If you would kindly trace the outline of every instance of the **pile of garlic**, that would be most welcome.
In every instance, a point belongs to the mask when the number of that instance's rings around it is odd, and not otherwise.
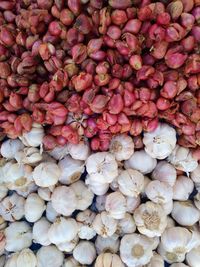
[[[144,150],[135,150],[132,138],[124,134],[116,135],[111,142],[109,152],[91,153],[86,139],[78,145],[69,144],[44,152],[40,146],[43,135],[42,126],[34,125],[32,130],[28,135],[16,140],[6,140],[1,145],[0,151],[2,156],[0,167],[0,267],[76,267],[80,266],[109,267],[164,267],[165,261],[172,267],[199,267],[200,257],[200,167],[189,150],[176,144],[176,134],[173,128],[165,124],[160,124],[156,131],[143,134]],[[193,201],[189,199],[191,194],[195,190],[196,194]]]

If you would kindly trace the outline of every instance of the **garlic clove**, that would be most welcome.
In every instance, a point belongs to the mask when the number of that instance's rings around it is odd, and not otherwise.
[[[22,267],[20,266],[27,267],[37,267],[37,261],[36,257],[33,252],[29,249],[26,249],[22,250],[19,254],[17,258],[17,262],[16,267]]]

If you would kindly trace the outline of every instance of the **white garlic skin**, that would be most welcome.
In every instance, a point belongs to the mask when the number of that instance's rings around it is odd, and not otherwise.
[[[69,257],[65,259],[62,267],[81,267],[81,265],[79,265],[79,264],[73,257]]]
[[[1,185],[0,183],[0,201],[5,197],[6,197],[8,192],[8,188],[4,185]]]
[[[58,167],[60,168],[61,172],[59,179],[59,181],[63,184],[69,185],[75,182],[80,179],[81,176],[84,171],[84,162],[79,160],[72,159],[69,155],[67,156],[58,162]]]
[[[125,167],[126,169],[131,168],[139,171],[144,174],[147,174],[152,172],[156,166],[157,162],[157,160],[153,158],[149,155],[143,150],[139,150],[141,151],[136,151],[129,159],[124,162]]]
[[[50,187],[45,187],[47,188],[43,187],[39,187],[37,191],[37,192],[40,197],[41,198],[46,201],[50,201],[51,199],[51,195],[53,190],[50,189]]]
[[[57,248],[61,251],[66,252],[64,253],[68,253],[72,252],[77,245],[79,241],[79,237],[77,235],[73,240],[64,242],[62,243],[56,244]]]
[[[127,169],[123,171],[122,171],[118,177],[117,178],[119,186],[119,189],[124,195],[132,197],[136,197],[142,192],[144,185],[144,178],[143,174],[136,170],[131,169]]]
[[[57,245],[58,244],[66,242],[69,242],[75,238],[78,232],[78,227],[77,223],[74,219],[70,218],[58,217],[55,222],[51,225],[48,231],[48,237],[51,242],[52,243]]]
[[[7,159],[14,159],[17,152],[21,150],[23,150],[24,146],[22,142],[18,139],[12,140],[14,139],[9,139],[5,141],[1,144],[1,147],[0,152],[3,157]]]
[[[73,256],[79,263],[88,265],[91,264],[95,260],[96,256],[96,251],[93,243],[88,241],[80,241],[73,251]]]
[[[37,267],[37,261],[36,257],[32,251],[33,250],[27,249],[25,249],[21,251],[18,256],[17,261],[17,267],[22,267],[20,266],[27,267]]]
[[[16,267],[17,265],[17,260],[19,253],[20,252],[18,252],[10,254],[6,260],[6,263],[4,267]]]
[[[51,242],[48,237],[48,232],[51,225],[51,223],[44,217],[41,218],[41,219],[34,223],[33,228],[33,242],[40,244],[43,246],[47,246],[51,244]]]
[[[117,229],[116,233],[120,235],[121,236],[125,235],[123,234],[127,234],[134,233],[136,230],[136,225],[132,215],[128,213],[126,213],[124,218],[123,218],[119,220],[118,219]]]
[[[166,215],[168,215],[172,212],[173,206],[173,200],[169,200],[171,201],[161,204],[160,205],[163,209]]]
[[[102,211],[105,210],[105,205],[107,194],[99,196],[98,197],[97,195],[95,205],[99,213],[100,212]]]
[[[57,164],[50,162],[42,162],[44,163],[40,163],[37,167],[36,166],[33,172],[33,178],[36,184],[37,185],[41,187],[48,187],[56,184],[58,181],[61,174],[60,168],[59,168]]]
[[[17,220],[19,220],[24,216],[25,212],[24,207],[25,203],[25,199],[14,192],[11,196],[8,196],[1,201],[0,204],[0,215],[7,221],[13,222]]]
[[[119,134],[115,136],[114,136],[111,140],[109,149],[111,153],[115,156],[116,160],[119,161],[127,160],[131,157],[134,152],[134,143],[131,137],[126,134]]]
[[[79,230],[78,231],[78,236],[82,239],[90,240],[91,239],[96,235],[96,231],[94,229],[92,224],[96,216],[96,214],[90,210],[88,209],[87,209],[82,212],[79,212],[76,217],[76,222],[77,220]]]
[[[125,266],[118,255],[116,254],[107,253],[104,253],[100,254],[97,258],[95,262],[95,267],[125,267]]]
[[[97,235],[97,237],[95,241],[95,246],[98,255],[102,253],[108,252],[113,253],[117,253],[119,250],[120,243],[119,236],[120,235],[114,234],[111,236],[106,238],[99,235]]]
[[[70,216],[75,210],[77,206],[77,199],[75,193],[71,187],[65,186],[59,186],[54,189],[54,190],[51,197],[52,206],[55,210],[57,212],[65,216]]]
[[[74,144],[70,143],[67,144],[67,148],[69,153],[73,159],[77,160],[86,161],[90,154],[91,154],[90,149],[88,142],[85,142],[83,141],[78,144]]]
[[[152,253],[153,247],[153,241],[144,235],[134,233],[132,234],[128,234],[123,236],[121,240],[120,249],[120,256],[122,260],[128,267],[144,265],[148,263],[153,255],[153,251]]]
[[[164,231],[167,225],[167,218],[165,212],[159,204],[154,203],[150,201],[147,202],[143,204],[142,204],[135,210],[134,215],[135,224],[136,224],[138,231],[146,236],[150,237],[154,237],[161,236],[161,235]]]
[[[163,159],[169,156],[175,147],[176,143],[176,132],[174,128],[165,123],[159,123],[157,128],[154,131],[150,132],[145,132],[144,135],[143,142],[145,146],[145,150],[151,157],[159,159]]]
[[[116,192],[108,194],[106,198],[105,209],[108,213],[109,215],[115,219],[122,219],[124,216],[126,212],[127,207],[126,204],[126,199],[123,195],[122,193],[116,191]]]
[[[62,159],[67,155],[68,155],[69,152],[68,151],[67,145],[63,145],[65,146],[56,146],[53,150],[49,151],[48,150],[48,154],[52,157],[57,160],[61,160]]]
[[[20,138],[22,142],[25,146],[36,147],[40,146],[42,143],[43,138],[45,134],[44,131],[43,127],[39,124],[38,123],[34,123],[33,122],[31,131],[24,133],[23,134]]]
[[[71,187],[75,193],[77,200],[77,202],[76,209],[81,210],[85,210],[92,204],[94,196],[93,192],[86,187],[84,182],[82,181],[77,181],[71,185]]]
[[[191,172],[191,176],[192,180],[196,183],[200,183],[200,164],[198,164],[198,166]]]
[[[191,226],[195,224],[200,218],[200,211],[193,205],[191,201],[174,201],[173,209],[171,214],[173,219],[179,224],[183,226]]]
[[[130,213],[134,213],[134,212],[139,205],[140,205],[141,201],[141,199],[139,195],[138,197],[134,198],[136,197],[126,197],[126,212]]]
[[[91,179],[91,178],[88,174],[85,180],[85,183],[88,187],[95,195],[99,196],[103,195],[108,191],[109,187],[109,183],[100,183]]]
[[[116,176],[117,178],[118,172],[118,166],[117,162],[112,154],[108,152],[99,152],[92,154],[87,158],[86,163],[86,169],[90,177],[90,179],[99,183],[111,183]]]
[[[57,219],[56,218],[61,214],[59,213],[53,208],[52,203],[50,200],[47,204],[46,211],[46,219],[47,217],[48,221],[53,222]]]
[[[173,165],[169,163],[166,161],[160,161],[156,166],[152,174],[152,178],[155,180],[160,180],[158,181],[164,182],[168,184],[173,187],[176,181],[176,179],[177,175],[176,170]]]
[[[168,158],[168,161],[177,169],[186,172],[186,173],[194,171],[197,168],[198,164],[197,160],[193,158],[192,154],[189,149],[178,145],[176,145],[176,147]]]
[[[112,236],[115,232],[117,228],[117,222],[114,218],[110,217],[108,213],[106,211],[100,212],[102,213],[97,214],[92,223],[93,227],[97,234],[103,237],[105,237]]]
[[[186,254],[186,261],[189,266],[194,267],[199,267],[200,259],[200,246],[194,248]]]
[[[41,154],[39,149],[34,147],[25,147],[22,151],[18,151],[15,155],[16,162],[17,161],[20,165],[21,163],[26,164],[28,164],[32,166],[34,166],[39,162],[42,160],[42,154]]]
[[[38,250],[36,255],[38,264],[37,267],[61,267],[63,263],[64,258],[64,254],[55,247],[57,246],[51,245],[49,246],[44,246],[42,247]]]
[[[147,265],[144,266],[146,267],[163,267],[165,266],[163,258],[158,254],[154,252],[154,254],[150,261]]]
[[[25,203],[24,210],[25,208],[25,217],[27,221],[31,222],[35,222],[39,219],[40,219],[45,209],[46,209],[45,202],[42,198],[40,198],[38,194],[34,193],[33,193],[29,195],[26,200]]]
[[[178,177],[173,187],[173,198],[174,200],[178,200],[183,201],[188,199],[190,195],[193,191],[194,187],[194,185],[193,181],[189,178],[185,176],[178,176]]]
[[[27,247],[31,246],[32,240],[32,234],[30,225],[24,221],[19,221],[21,222],[14,222],[12,223],[5,229],[6,243],[5,249],[10,252],[15,252],[20,251],[25,248],[29,248]]]
[[[162,182],[159,181],[159,180],[156,180],[152,181],[146,186],[145,191],[146,194],[149,199],[154,202],[159,204],[163,204],[168,202],[172,200],[173,196],[173,190],[171,186],[166,183]]]

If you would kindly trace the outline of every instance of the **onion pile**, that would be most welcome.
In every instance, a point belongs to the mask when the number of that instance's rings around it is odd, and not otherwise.
[[[118,133],[128,133],[136,138],[135,142],[140,144],[140,134],[144,131],[150,132],[157,128],[159,120],[164,120],[176,127],[179,138],[179,144],[185,147],[196,148],[199,144],[200,133],[199,118],[200,118],[199,99],[200,94],[199,87],[200,60],[199,51],[200,29],[198,25],[200,10],[198,0],[182,0],[154,2],[149,0],[137,1],[126,0],[122,1],[114,0],[105,1],[99,0],[54,0],[32,0],[0,1],[0,123],[2,139],[5,134],[10,138],[14,139],[31,130],[33,122],[41,124],[45,127],[45,135],[43,141],[45,149],[52,149],[58,145],[69,143],[77,144],[85,137],[89,138],[93,150],[107,151],[112,136]]]

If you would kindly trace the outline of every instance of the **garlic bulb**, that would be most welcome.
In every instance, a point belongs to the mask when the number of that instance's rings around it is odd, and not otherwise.
[[[82,239],[90,240],[91,239],[96,235],[96,231],[93,229],[93,225],[92,224],[95,218],[96,214],[90,210],[88,209],[87,209],[82,212],[79,212],[76,217],[76,221],[78,222],[79,228],[78,232],[78,236]]]
[[[80,267],[83,265],[80,265],[73,257],[69,257],[65,259],[63,264],[62,267]]]
[[[92,203],[93,202],[94,194],[86,187],[84,182],[82,181],[77,181],[71,185],[71,187],[75,193],[77,200],[77,202],[76,209],[80,210],[84,210],[88,208]]]
[[[119,189],[124,195],[132,197],[136,197],[142,192],[144,185],[144,178],[143,174],[136,170],[131,169],[127,169],[123,171],[122,171],[118,177],[117,176],[119,187]]]
[[[99,235],[103,237],[105,237],[112,236],[115,232],[117,228],[117,221],[111,217],[109,215],[107,212],[104,211],[100,213],[96,215],[96,216],[92,223],[94,229],[97,233]]]
[[[134,213],[135,209],[140,205],[141,201],[140,196],[136,197],[137,198],[133,197],[126,197],[126,212],[130,213]]]
[[[109,149],[112,154],[114,154],[115,157],[117,161],[121,161],[129,159],[134,152],[134,143],[131,137],[126,134],[119,134],[115,136],[114,136],[111,140]]]
[[[66,252],[64,253],[68,253],[72,252],[77,245],[79,241],[79,237],[77,235],[75,238],[70,241],[67,241],[62,243],[56,244],[57,248],[61,251]]]
[[[22,142],[18,139],[12,140],[14,139],[9,139],[5,141],[1,144],[1,147],[0,152],[3,157],[7,159],[14,159],[17,152],[21,150],[23,150],[24,146]]]
[[[47,188],[43,187],[41,188],[40,186],[37,191],[37,192],[40,197],[41,198],[46,201],[50,201],[51,199],[51,195],[54,189],[54,186],[50,187],[45,187]]]
[[[122,193],[115,191],[117,192],[115,192],[108,194],[106,198],[105,209],[108,213],[109,215],[115,219],[120,219],[124,218],[124,216],[126,212],[127,208],[126,203],[126,199],[123,195]]]
[[[172,200],[173,194],[173,190],[171,186],[166,183],[162,182],[159,181],[159,180],[156,180],[152,181],[146,186],[145,191],[146,194],[149,199],[154,202],[159,204],[163,204],[168,202]]]
[[[199,267],[200,259],[200,246],[194,248],[186,254],[186,261],[189,266],[194,267]]]
[[[195,184],[200,184],[200,164],[191,172],[190,176],[192,180],[193,180]]]
[[[97,254],[106,253],[104,252],[116,253],[118,252],[120,243],[119,238],[120,237],[116,234],[114,234],[111,236],[106,238],[99,235],[97,237],[95,241],[95,245],[97,252]]]
[[[6,243],[5,249],[10,252],[11,251],[15,252],[20,251],[25,248],[29,248],[27,247],[31,246],[32,240],[32,234],[30,225],[24,221],[20,221],[22,222],[14,222],[12,223],[5,229]]]
[[[158,254],[154,252],[154,254],[149,263],[143,267],[163,267],[165,266],[163,258]]]
[[[166,228],[174,227],[175,225],[175,221],[169,216],[167,216],[167,224]]]
[[[19,181],[25,177],[26,177],[26,167],[24,165],[20,165],[17,163],[11,162],[9,162],[3,166],[3,177],[4,175],[3,182],[5,182],[6,184],[11,183],[13,183],[12,184],[18,181]]]
[[[61,176],[60,174],[59,181],[63,184],[64,184],[68,185],[73,183],[80,179],[81,176],[84,171],[84,162],[79,160],[76,160],[70,157],[71,156],[66,156],[66,157],[59,161],[58,166],[59,167],[61,171]]]
[[[33,242],[40,244],[43,246],[47,246],[51,244],[51,243],[48,237],[48,232],[51,225],[49,221],[44,217],[41,218],[41,219],[34,223],[33,228]]]
[[[53,208],[52,203],[50,200],[47,204],[46,211],[46,219],[47,217],[48,221],[53,222],[57,219],[56,218],[61,214],[59,213]]]
[[[42,154],[41,154],[39,149],[34,147],[27,147],[22,150],[17,152],[16,151],[15,157],[16,161],[20,164],[22,163],[25,164],[29,164],[34,166],[35,165],[42,160]]]
[[[52,243],[57,245],[58,244],[71,241],[72,240],[75,238],[78,232],[78,226],[75,220],[71,218],[58,217],[55,222],[51,225],[48,231],[48,237],[51,242]]]
[[[0,202],[5,196],[6,198],[6,196],[8,192],[8,188],[4,185],[1,185],[0,183]]]
[[[143,204],[142,204],[136,209],[134,213],[134,217],[135,223],[139,232],[149,237],[161,236],[161,235],[164,231],[167,225],[167,219],[166,215],[161,206],[157,204],[150,201],[147,202]]]
[[[97,258],[95,262],[95,267],[125,267],[125,266],[118,255],[116,254],[107,253],[104,253],[100,254]]]
[[[16,267],[37,267],[37,261],[36,257],[33,252],[29,249],[25,249],[23,250],[22,250],[19,254],[17,258],[17,263]]]
[[[180,262],[184,261],[185,255],[185,253],[189,252],[191,249],[191,241],[192,235],[190,231],[185,228],[181,227],[173,227],[169,228],[166,228],[164,232],[161,237],[161,242],[159,245],[158,251],[161,256],[169,263]]]
[[[134,233],[132,234],[128,234],[123,236],[121,240],[120,249],[120,256],[122,260],[128,267],[144,265],[148,263],[153,255],[152,249],[153,241],[149,238],[143,235],[142,235]]]
[[[155,180],[160,180],[158,181],[164,182],[172,186],[175,184],[177,173],[176,175],[176,170],[173,165],[169,163],[166,161],[160,161],[156,166],[152,174],[152,178]]]
[[[56,246],[51,245],[49,246],[44,246],[42,247],[38,250],[36,255],[37,259],[37,267],[61,267],[64,259],[64,254],[56,248]]]
[[[111,183],[116,176],[117,178],[118,172],[118,166],[116,161],[114,157],[111,153],[105,152],[99,152],[97,153],[91,154],[87,159],[86,164],[86,168],[91,180],[95,181],[99,183]]]
[[[24,211],[25,199],[14,192],[11,196],[8,196],[1,201],[0,204],[0,215],[6,220],[12,222],[19,220],[24,216]]]
[[[194,171],[197,168],[198,164],[197,160],[193,158],[192,154],[189,149],[178,145],[176,145],[176,147],[168,158],[168,161],[177,169],[186,172],[186,173]]]
[[[99,196],[96,197],[95,205],[96,209],[100,212],[105,210],[105,205],[107,194]]]
[[[33,193],[29,195],[26,200],[25,203],[24,210],[25,208],[25,217],[27,221],[31,222],[35,222],[39,219],[40,219],[43,213],[46,208],[45,203],[43,199],[39,197],[39,195],[35,193]]]
[[[169,156],[175,147],[176,145],[176,133],[175,129],[169,126],[168,124],[164,123],[159,123],[158,127],[153,131],[151,132],[145,132],[144,135],[143,142],[145,146],[145,150],[151,157],[159,159],[163,159]]]
[[[59,160],[63,159],[67,154],[68,156],[69,151],[68,153],[68,149],[67,145],[63,145],[65,146],[56,146],[53,150],[49,151],[48,150],[48,154],[54,158],[54,159]]]
[[[43,127],[39,124],[38,123],[34,123],[33,122],[31,131],[27,132],[24,132],[22,136],[20,137],[19,137],[24,145],[27,146],[32,147],[36,147],[41,146],[44,135],[44,131]]]
[[[90,154],[90,148],[88,142],[81,141],[79,144],[75,144],[69,143],[67,144],[67,148],[69,153],[73,159],[77,160],[86,161]]]
[[[93,263],[92,262],[95,260],[96,256],[96,251],[93,243],[88,241],[80,241],[73,251],[73,256],[79,263],[88,265]]]
[[[186,226],[191,226],[195,224],[200,218],[200,211],[193,205],[191,201],[174,201],[174,203],[172,213],[172,217],[175,221],[181,225]]]
[[[121,236],[123,236],[125,234],[130,234],[136,231],[136,225],[132,215],[128,213],[126,213],[124,218],[123,218],[119,220],[118,219],[117,229],[116,233],[120,235]]]
[[[58,181],[61,174],[60,168],[59,168],[57,164],[48,162],[44,162],[46,163],[41,163],[36,167],[35,168],[33,172],[33,178],[36,184],[41,187],[48,187],[56,184]]]
[[[8,256],[6,263],[4,267],[16,267],[17,265],[17,260],[19,253],[17,252],[15,253],[13,253]]]
[[[163,203],[159,205],[164,209],[162,210],[164,210],[166,215],[168,215],[172,212],[173,206],[173,200],[168,201],[170,202]]]
[[[194,187],[194,185],[193,181],[189,178],[185,176],[179,176],[175,183],[173,187],[173,199],[175,200],[179,200],[183,201],[188,199],[190,195],[193,191]]]
[[[91,178],[88,174],[85,180],[85,184],[89,186],[88,187],[94,194],[99,196],[103,195],[108,191],[109,187],[109,183],[100,183],[91,179]]]
[[[143,150],[139,150],[141,151],[136,151],[129,159],[125,161],[125,168],[127,169],[131,168],[139,171],[144,174],[150,173],[154,170],[155,166],[156,168],[157,160],[153,158],[149,155]]]
[[[52,201],[52,205],[56,212],[57,212],[65,216],[70,216],[75,210],[77,206],[77,199],[74,191],[71,187],[65,186],[59,186],[55,188],[52,194],[51,201]]]

